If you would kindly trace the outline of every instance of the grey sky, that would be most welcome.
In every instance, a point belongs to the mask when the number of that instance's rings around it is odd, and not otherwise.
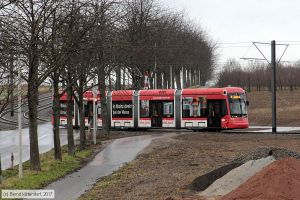
[[[289,41],[290,45],[285,55],[282,60],[289,61],[294,61],[300,59],[300,29],[299,25],[300,17],[300,1],[294,0],[208,0],[161,0],[167,5],[178,10],[184,10],[189,17],[202,27],[214,41],[220,43],[217,53],[221,56],[218,62],[222,63],[229,58],[252,57],[261,57],[259,53],[251,43],[253,41],[269,42],[274,39],[279,42],[285,41]],[[269,59],[270,46],[261,47],[263,51]],[[277,51],[278,57],[283,51],[283,46],[278,46]],[[230,44],[222,44],[225,43],[236,43],[239,42],[246,42],[248,43]]]

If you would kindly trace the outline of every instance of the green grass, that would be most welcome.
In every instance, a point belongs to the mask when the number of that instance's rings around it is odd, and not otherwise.
[[[13,177],[18,175],[18,170],[14,169],[6,169],[8,170],[4,170],[2,175],[4,176],[2,177],[8,178]]]
[[[85,158],[89,157],[91,154],[92,153],[91,150],[84,150],[82,151],[76,152],[76,157],[84,159]]]
[[[37,189],[41,188],[54,181],[79,168],[83,165],[83,159],[88,157],[92,155],[92,150],[85,150],[78,152],[77,151],[75,156],[68,156],[66,150],[63,150],[63,160],[62,162],[54,160],[53,155],[53,150],[41,155],[41,171],[39,172],[31,171],[29,168],[29,163],[28,161],[23,164],[24,171],[23,172],[23,178],[21,179],[18,178],[18,166],[14,169],[4,170],[3,173],[4,181],[0,185],[0,189]]]

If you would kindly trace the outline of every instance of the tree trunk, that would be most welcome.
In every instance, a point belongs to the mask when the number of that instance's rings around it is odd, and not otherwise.
[[[122,84],[122,89],[125,90],[126,90],[126,69],[124,66],[123,71],[123,76],[122,81],[123,79]]]
[[[248,80],[248,92],[251,92],[251,77],[249,75]]]
[[[198,75],[197,77],[197,72],[198,71],[194,70],[193,71],[194,76],[193,74],[194,78],[194,86],[198,85],[197,84],[197,79]]]
[[[183,86],[181,87],[186,88],[186,69],[184,68],[182,69],[183,71],[182,75],[183,73]]]
[[[161,89],[164,89],[165,85],[164,84],[164,73],[161,73],[160,79],[161,85]]]
[[[175,77],[177,88],[179,90],[183,89],[182,88],[181,85],[180,74],[180,70],[176,72]]]
[[[11,52],[10,59],[10,71],[9,82],[9,86],[10,102],[11,116],[15,115],[14,114],[14,79],[13,68],[14,68],[13,64],[14,58],[12,53]]]
[[[99,67],[98,72],[98,86],[100,93],[101,115],[102,113],[102,128],[103,132],[105,135],[109,135],[109,126],[110,128],[109,121],[108,110],[106,98],[106,94],[105,76],[104,67],[103,65]]]
[[[121,88],[121,71],[120,67],[117,67],[115,71],[116,73],[116,83],[115,88],[116,90],[120,90]]]
[[[157,76],[157,87],[158,89],[162,89],[163,87],[162,77],[162,73],[158,73]]]
[[[138,78],[134,73],[134,72],[131,73],[132,79],[132,87],[135,91],[136,90],[140,89],[139,85],[139,81]],[[149,80],[152,80],[150,78],[149,76]],[[101,91],[100,92],[101,94]]]
[[[108,76],[109,86],[109,90],[112,91],[112,85],[111,76],[109,72]]]
[[[80,129],[80,149],[82,150],[86,148],[86,140],[85,123],[85,119],[83,103],[84,103],[83,100],[83,92],[84,91],[80,90],[78,92],[78,105],[79,103],[78,107],[79,113]]]
[[[60,103],[59,98],[60,100],[59,88],[58,83],[59,85],[58,73],[54,72],[53,85],[52,84],[53,90],[53,104],[52,108],[53,114],[53,126],[54,144],[54,156],[55,160],[57,160],[62,161],[62,157],[60,139],[59,124],[61,123],[59,122],[60,116]]]
[[[38,93],[38,53],[36,37],[35,39],[32,33],[32,37],[30,42],[28,58],[29,62],[28,81],[28,87],[27,96],[28,100],[29,118],[29,128],[30,150],[30,166],[32,170],[39,171],[41,170],[40,164],[39,151],[38,140],[37,119],[37,115]]]
[[[30,79],[29,77],[28,88],[28,100],[29,120],[29,128],[30,148],[30,166],[32,170],[39,171],[41,170],[40,166],[39,149],[38,143],[37,116],[37,111],[38,93],[38,89],[36,85],[36,79]]]
[[[149,89],[154,89],[154,80],[153,76],[150,76],[149,79]]]
[[[186,88],[189,88],[191,85],[190,75],[190,71],[188,68],[186,72],[187,73],[186,86]]]
[[[73,135],[73,108],[74,104],[72,98],[72,89],[70,86],[67,90],[67,128],[68,146],[68,154],[72,156],[75,154],[74,136]]]
[[[169,78],[167,73],[164,73],[163,79],[164,85],[164,89],[168,89],[169,87],[168,82]]]

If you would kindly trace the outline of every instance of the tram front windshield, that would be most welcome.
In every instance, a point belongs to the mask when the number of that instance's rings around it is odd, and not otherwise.
[[[247,116],[247,112],[246,103],[245,94],[237,93],[233,94],[229,94],[228,97],[229,105],[230,109],[230,113],[232,117],[238,117]]]

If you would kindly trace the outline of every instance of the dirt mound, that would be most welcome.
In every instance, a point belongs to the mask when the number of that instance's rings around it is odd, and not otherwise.
[[[242,165],[250,160],[256,160],[270,156],[272,156],[277,160],[284,158],[290,157],[294,157],[295,158],[300,159],[300,154],[296,152],[287,149],[275,147],[260,147],[250,152],[240,156],[237,158],[229,162],[225,165],[212,171],[208,173],[198,177],[191,183],[190,188],[196,191],[203,191],[209,186],[216,180],[220,178],[226,174],[230,171]]]
[[[292,200],[296,200],[300,198],[300,160],[293,158],[284,158],[284,159],[276,161],[269,165],[252,177],[245,183],[240,186],[235,190],[221,198],[221,200],[238,200],[242,199],[253,200],[269,199],[276,200],[287,199]]]
[[[240,166],[232,170],[222,177],[213,183],[205,190],[197,194],[200,196],[206,197],[210,199],[214,197],[221,196],[225,195],[239,187],[241,184],[245,183],[248,179],[254,175],[266,166],[275,161],[275,159],[272,155],[267,157],[256,160],[251,160]]]
[[[208,173],[198,177],[192,182],[191,187],[193,190],[198,191],[202,191],[209,187],[214,181],[220,178],[232,170],[242,165],[244,163],[239,162],[237,163],[231,163],[223,166],[212,171]]]

